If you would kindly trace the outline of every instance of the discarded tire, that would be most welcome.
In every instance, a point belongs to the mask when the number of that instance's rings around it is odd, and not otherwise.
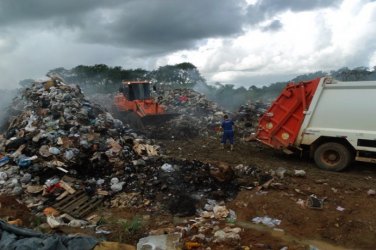
[[[325,143],[319,146],[314,153],[314,160],[317,166],[322,169],[332,171],[340,171],[344,169],[349,166],[352,161],[353,156],[349,149],[345,146],[339,143],[329,142],[330,143]]]

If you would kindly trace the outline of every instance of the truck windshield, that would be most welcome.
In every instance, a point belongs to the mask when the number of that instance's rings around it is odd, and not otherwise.
[[[133,84],[129,85],[129,100],[140,100],[149,99],[150,97],[150,83],[144,83],[140,84]]]

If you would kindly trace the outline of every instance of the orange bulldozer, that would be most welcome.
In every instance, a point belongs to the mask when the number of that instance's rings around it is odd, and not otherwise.
[[[158,125],[167,121],[179,115],[176,113],[167,113],[164,106],[161,105],[152,98],[150,87],[151,83],[147,81],[123,81],[118,94],[115,95],[112,107],[115,117],[130,125],[133,129],[144,129],[148,125]]]

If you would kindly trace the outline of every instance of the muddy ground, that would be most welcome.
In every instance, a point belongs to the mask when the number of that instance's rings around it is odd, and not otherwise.
[[[197,159],[203,161],[219,161],[228,163],[234,166],[240,164],[256,166],[266,171],[275,170],[280,167],[290,170],[300,169],[306,171],[306,177],[294,177],[288,176],[281,180],[274,180],[282,184],[281,189],[275,189],[269,188],[263,195],[258,195],[255,190],[242,190],[235,199],[228,203],[228,207],[236,211],[240,225],[247,227],[250,219],[256,216],[268,216],[282,220],[280,227],[285,232],[277,234],[275,231],[267,230],[260,234],[260,228],[246,230],[242,238],[242,245],[249,245],[255,242],[271,246],[271,249],[278,249],[282,245],[287,246],[291,249],[306,249],[305,245],[311,244],[324,249],[344,249],[376,249],[376,197],[367,194],[368,189],[376,189],[376,167],[370,164],[355,163],[343,172],[329,172],[318,169],[313,162],[308,159],[297,156],[288,156],[262,146],[255,142],[240,142],[236,144],[233,151],[221,148],[218,138],[210,137],[184,141],[167,141],[161,142],[167,150],[167,154],[189,159]],[[306,200],[311,193],[320,198],[326,198],[323,209],[316,210],[302,207],[296,203],[298,199]],[[343,208],[343,211],[336,210]]]
[[[284,247],[291,249],[309,249],[310,245],[322,250],[339,249],[376,249],[376,196],[367,195],[367,190],[376,189],[376,166],[358,163],[354,164],[346,170],[340,173],[323,171],[315,167],[314,163],[307,159],[301,159],[297,156],[288,156],[264,147],[255,142],[238,142],[233,151],[221,148],[218,137],[207,137],[190,140],[163,140],[158,142],[165,150],[165,155],[188,159],[194,159],[206,162],[224,162],[234,166],[241,164],[255,166],[266,171],[275,170],[280,167],[290,170],[303,170],[307,173],[305,177],[286,176],[282,179],[275,179],[273,183],[281,183],[278,187],[270,187],[259,192],[254,189],[240,191],[236,198],[226,203],[227,207],[233,209],[238,216],[236,224],[245,230],[241,233],[241,248],[235,248],[228,244],[203,245],[202,250],[209,246],[213,249],[243,249],[247,246],[251,249],[280,249]],[[112,241],[128,243],[136,245],[139,238],[145,236],[151,231],[158,234],[171,232],[178,225],[191,218],[176,218],[166,212],[152,212],[144,208],[110,208],[102,207],[95,212],[100,218],[101,229],[109,230],[111,233],[107,235],[93,233],[93,230],[77,229],[66,227],[59,228],[58,232],[71,233],[81,233]],[[0,201],[1,205],[0,214],[2,218],[14,219],[20,218],[24,221],[24,225],[33,228],[43,222],[37,217],[28,217],[27,208],[20,205],[14,200],[2,197]],[[268,216],[282,221],[279,227],[282,231],[273,230],[263,226],[259,226],[251,223],[251,219],[257,216]],[[325,198],[323,209],[312,209],[296,204],[299,199],[305,201],[311,193],[320,198]],[[45,232],[56,232],[47,228]]]

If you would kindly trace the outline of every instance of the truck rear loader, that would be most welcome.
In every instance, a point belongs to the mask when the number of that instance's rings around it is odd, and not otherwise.
[[[355,160],[376,163],[376,81],[341,82],[328,77],[324,77],[302,82],[287,84],[280,94],[265,113],[260,118],[256,134],[257,140],[273,148],[290,153],[297,149],[301,151],[308,151],[318,167],[326,170],[337,171],[343,170]]]

